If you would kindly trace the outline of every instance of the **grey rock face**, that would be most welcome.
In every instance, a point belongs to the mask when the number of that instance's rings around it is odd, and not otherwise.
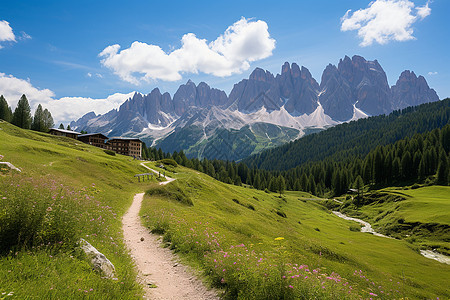
[[[287,62],[283,65],[281,74],[277,75],[276,78],[281,97],[286,100],[285,108],[290,114],[298,116],[299,115],[312,113],[318,106],[318,101],[319,85],[306,67],[302,67],[301,70],[297,64],[293,63],[291,68]]]
[[[325,68],[319,85],[307,68],[294,64],[284,63],[280,74],[274,75],[268,71],[257,67],[248,78],[236,83],[228,96],[224,91],[213,88],[203,82],[197,85],[190,80],[180,86],[172,98],[168,93],[161,94],[160,90],[156,88],[146,95],[137,93],[123,103],[118,110],[113,110],[101,116],[91,112],[69,125],[79,131],[100,132],[108,136],[138,136],[158,145],[168,145],[165,150],[170,151],[188,148],[213,136],[217,129],[228,129],[239,130],[244,126],[259,122],[264,118],[265,122],[291,127],[296,126],[287,122],[297,122],[298,118],[290,118],[313,113],[321,103],[326,116],[313,115],[311,120],[304,123],[308,126],[323,125],[328,116],[335,121],[344,122],[353,118],[354,106],[369,115],[387,114],[393,110],[438,100],[436,92],[429,87],[424,77],[417,77],[413,72],[407,71],[403,72],[395,85],[390,89],[384,70],[377,60],[369,61],[360,56],[346,57],[340,60],[337,66],[330,64]],[[258,112],[263,108],[272,115]]]
[[[274,77],[271,73],[260,68],[256,68],[251,74],[248,79],[243,80],[234,86],[229,96],[229,103],[234,106],[240,111],[245,113],[249,113],[257,111],[264,107],[268,111],[279,110],[284,103],[283,102],[280,96],[277,84]]]
[[[407,70],[402,73],[394,86],[392,86],[392,101],[393,109],[398,109],[410,106],[413,106],[429,102],[433,102],[440,100],[438,96],[434,89],[430,89],[424,77],[422,76],[417,77],[415,73]]]
[[[336,66],[329,64],[323,72],[320,90],[322,91],[319,97],[319,100],[323,107],[325,114],[329,115],[333,119],[339,121],[345,121],[350,119],[353,115],[353,104],[356,102],[353,97],[352,89],[347,81],[341,75]]]

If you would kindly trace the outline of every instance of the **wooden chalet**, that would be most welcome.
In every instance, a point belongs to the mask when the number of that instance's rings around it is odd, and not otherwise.
[[[136,138],[112,138],[107,142],[108,146],[108,149],[117,152],[115,153],[131,156],[138,158],[142,158],[142,142],[140,139]]]
[[[82,141],[84,143],[101,148],[105,149],[109,149],[108,145],[107,145],[106,141],[108,137],[100,133],[92,133],[88,134],[82,134],[78,136],[78,140]]]
[[[69,130],[55,128],[51,128],[48,133],[52,135],[59,136],[63,136],[75,139],[77,139],[78,136],[82,133]]]

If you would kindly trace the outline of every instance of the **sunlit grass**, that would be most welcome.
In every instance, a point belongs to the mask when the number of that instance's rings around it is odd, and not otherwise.
[[[180,253],[186,261],[200,269],[212,285],[223,288],[228,298],[250,299],[309,298],[366,298],[375,297],[388,298],[447,297],[446,279],[450,273],[450,267],[425,258],[405,241],[391,240],[351,230],[353,223],[334,216],[309,194],[291,191],[281,197],[277,194],[220,183],[208,176],[179,166],[173,176],[178,178],[174,191],[182,188],[192,201],[193,205],[187,205],[158,193],[150,192],[146,196],[141,213],[147,226],[155,232],[164,235],[164,240],[171,249]],[[287,217],[280,216],[276,211],[283,211]],[[249,209],[246,205],[252,205],[254,209]],[[165,189],[171,190],[170,183]]]
[[[0,177],[0,229],[3,253],[0,257],[0,298],[12,292],[16,298],[59,299],[77,299],[81,298],[110,299],[132,299],[141,297],[142,289],[136,282],[136,276],[131,259],[124,244],[121,229],[121,217],[129,207],[135,193],[144,191],[150,182],[138,182],[134,175],[147,172],[138,162],[122,155],[112,156],[108,155],[101,149],[86,145],[72,139],[52,136],[46,134],[23,130],[3,122],[0,125],[0,155],[4,156],[2,161],[9,161],[23,172],[5,171]],[[81,236],[101,252],[116,266],[116,279],[103,279],[101,274],[94,271],[76,246],[77,241]],[[11,238],[8,244],[2,242],[4,233]]]

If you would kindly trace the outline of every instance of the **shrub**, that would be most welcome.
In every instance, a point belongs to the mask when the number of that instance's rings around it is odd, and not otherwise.
[[[276,214],[284,218],[287,218],[286,214],[282,211],[280,210],[276,210]]]
[[[359,232],[361,231],[361,227],[358,225],[350,225],[349,228],[349,230],[355,232]]]
[[[164,159],[160,160],[160,162],[166,165],[170,165],[174,167],[177,167],[178,165],[176,161],[172,159]]]
[[[241,203],[238,199],[234,198],[233,197],[232,201],[238,204],[251,210],[255,211],[255,207],[251,204]]]
[[[420,185],[416,183],[410,187],[412,188],[410,189],[415,189],[420,188]]]
[[[117,155],[115,154],[117,153],[111,150],[104,150],[105,153],[109,155],[113,156]]]
[[[251,204],[248,204],[246,207],[251,210],[255,211],[255,207]]]
[[[175,182],[169,185],[159,186],[150,189],[145,193],[148,195],[157,195],[171,199],[179,202],[186,205],[192,206],[194,205],[191,199],[186,193],[179,185],[177,182]]]

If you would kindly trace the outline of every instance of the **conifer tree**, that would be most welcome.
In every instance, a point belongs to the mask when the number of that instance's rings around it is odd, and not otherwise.
[[[63,129],[64,131],[64,126],[62,122],[59,126],[59,129]]]
[[[255,175],[253,184],[254,188],[259,189],[261,189],[261,179],[259,173],[260,172],[256,173],[256,175]]]
[[[300,179],[297,178],[294,183],[293,190],[298,191],[302,190],[301,189],[301,186]]]
[[[0,119],[1,119],[7,122],[11,122],[12,116],[12,111],[3,95],[0,95]]]
[[[54,121],[52,116],[49,110],[48,109],[44,109],[43,116],[43,126],[42,130],[43,132],[47,132],[48,130],[54,126]]]
[[[412,159],[409,151],[405,151],[403,154],[401,161],[401,173],[403,178],[407,178],[411,175],[412,171]]]
[[[12,120],[12,124],[24,129],[30,129],[32,119],[30,106],[27,99],[25,95],[22,95],[13,114]]]
[[[354,183],[353,186],[357,191],[358,195],[357,196],[357,200],[356,205],[359,205],[361,203],[362,199],[361,197],[362,191],[364,184],[362,177],[358,175],[358,177],[356,178]]]
[[[334,175],[333,173],[332,184],[333,191],[335,196],[340,196],[341,194],[341,183],[340,174],[339,170],[335,170]]]
[[[44,115],[43,110],[41,104],[39,104],[35,112],[31,126],[31,129],[37,131],[44,131]]]
[[[449,171],[447,158],[445,152],[443,148],[441,148],[439,159],[439,163],[437,171],[437,183],[444,185],[447,185],[448,181],[448,175]]]
[[[281,175],[279,175],[276,181],[277,181],[277,188],[280,194],[281,197],[281,194],[285,191],[286,187],[286,183],[284,177]]]
[[[309,192],[314,195],[316,195],[316,184],[314,178],[315,177],[311,174],[309,178]]]
[[[71,131],[71,129],[70,125],[67,125],[67,129],[65,129]]]
[[[301,186],[302,191],[308,192],[307,191],[309,190],[308,183],[308,179],[305,173],[303,173],[300,180]]]
[[[273,192],[277,192],[278,190],[278,183],[276,178],[272,177],[271,178],[269,181],[268,187],[269,191]]]
[[[423,156],[419,164],[418,172],[418,176],[419,180],[423,180],[426,176],[426,170],[425,159]]]
[[[400,167],[401,163],[399,157],[395,157],[392,164],[392,176],[394,179],[398,179],[400,176]]]

